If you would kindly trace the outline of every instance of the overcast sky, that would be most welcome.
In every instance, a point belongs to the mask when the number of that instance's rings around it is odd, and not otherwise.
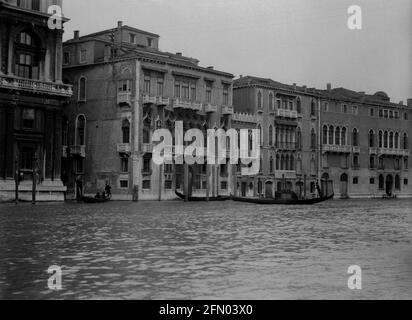
[[[406,0],[199,0],[65,0],[64,13],[70,20],[65,26],[65,40],[72,38],[73,30],[80,30],[81,35],[114,27],[120,19],[127,25],[159,34],[161,51],[181,52],[185,55],[199,59],[202,66],[214,66],[218,69],[238,75],[255,75],[291,84],[295,83],[323,89],[329,81],[334,86],[369,92],[386,91],[395,103],[412,97],[412,1]],[[361,6],[363,13],[363,30],[352,31],[347,28],[348,7],[354,4]]]

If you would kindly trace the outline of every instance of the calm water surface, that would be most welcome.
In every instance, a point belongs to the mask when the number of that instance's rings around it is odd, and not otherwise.
[[[207,299],[361,299],[384,298],[412,299],[412,200],[383,201],[360,201],[334,201],[311,207],[260,206],[232,202],[218,203],[148,202],[134,203],[113,202],[108,204],[87,205],[79,204],[0,205],[0,298],[17,299]],[[47,268],[52,265],[60,265],[63,270],[63,291],[50,292],[47,287]],[[347,288],[347,270],[350,265],[360,265],[363,270],[363,290],[355,292]]]

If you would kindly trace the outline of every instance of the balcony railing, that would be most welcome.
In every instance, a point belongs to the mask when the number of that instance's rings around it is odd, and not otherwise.
[[[358,146],[354,146],[353,149],[353,153],[355,153],[359,154],[360,152],[360,147]]]
[[[121,154],[130,154],[131,152],[131,145],[128,143],[121,143],[117,144],[117,152]]]
[[[352,146],[331,145],[324,145],[323,148],[323,152],[338,153],[351,153],[352,151]]]
[[[277,109],[276,112],[276,116],[279,117],[284,118],[297,119],[298,117],[297,111],[282,109]]]
[[[145,95],[143,97],[143,104],[156,104],[157,99],[156,98],[155,96]]]
[[[125,104],[131,106],[131,93],[129,92],[119,92],[117,98],[117,102],[119,105],[123,105]]]
[[[156,98],[156,104],[159,106],[166,106],[170,104],[170,98],[165,98],[158,96]]]
[[[81,157],[85,158],[86,154],[85,147],[85,145],[79,145],[77,146],[70,146],[70,155],[73,157]]]
[[[176,109],[184,109],[185,107],[184,101],[181,101],[183,100],[176,98],[178,99],[174,99],[173,102],[173,108]]]
[[[194,102],[193,104],[192,102],[192,110],[200,112],[201,110],[202,112],[203,107],[202,103],[198,103]]]
[[[297,150],[298,144],[296,143],[277,142],[276,143],[275,145],[277,149],[288,150]]]
[[[152,153],[153,151],[153,144],[145,143],[144,143],[142,147],[143,154],[144,153]]]
[[[225,115],[233,115],[234,113],[234,107],[232,106],[222,106],[222,114]]]
[[[0,88],[4,88],[28,91],[36,93],[42,93],[46,94],[62,96],[67,97],[71,97],[73,93],[72,86],[68,85],[29,79],[0,75]]]
[[[378,154],[381,155],[385,155],[402,156],[409,156],[409,150],[396,149],[390,148],[379,148],[378,150]]]
[[[217,105],[213,105],[209,103],[207,104],[205,104],[205,112],[208,113],[217,113],[218,111],[218,107]]]
[[[378,148],[372,147],[370,147],[369,150],[369,154],[373,155],[377,155],[378,153]]]
[[[277,179],[284,179],[282,178],[289,179],[295,179],[296,177],[296,171],[284,170],[277,170],[275,173],[276,180]]]

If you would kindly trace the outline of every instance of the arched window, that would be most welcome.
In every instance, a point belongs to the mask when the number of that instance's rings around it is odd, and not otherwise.
[[[283,154],[281,157],[280,169],[281,171],[285,170],[285,158]]]
[[[280,137],[279,132],[279,128],[276,128],[276,135],[275,137],[276,147],[279,147],[280,146],[279,142],[280,144],[280,139],[279,141]]]
[[[78,100],[81,101],[86,101],[87,91],[87,89],[86,78],[82,76],[82,77],[79,78]]]
[[[387,131],[385,131],[384,134],[384,148],[388,148],[388,143],[389,135]]]
[[[15,39],[14,50],[14,72],[16,76],[31,79],[39,79],[39,68],[41,57],[41,43],[36,35],[28,31],[24,31],[19,33]]]
[[[312,100],[311,107],[311,116],[314,117],[316,116],[316,104],[315,100]]]
[[[257,128],[260,134],[260,145],[263,146],[263,139],[262,128],[260,124],[259,124]]]
[[[285,170],[289,170],[289,163],[290,165],[289,160],[289,155],[286,155],[285,160]]]
[[[122,123],[122,139],[123,143],[127,143],[126,144],[130,143],[130,124],[129,120],[125,119],[124,119]]]
[[[383,148],[383,132],[381,131],[379,131],[379,148]]]
[[[302,133],[300,128],[298,126],[297,131],[297,149],[301,149],[302,147]]]
[[[397,131],[395,134],[395,149],[399,149],[400,144],[399,141],[399,134]]]
[[[345,146],[346,144],[347,139],[346,138],[347,134],[347,130],[346,127],[343,127],[341,133],[341,145]]]
[[[278,155],[276,155],[276,170],[280,170],[280,156]]]
[[[258,95],[258,108],[261,109],[263,108],[262,103],[262,94],[259,90]]]
[[[273,173],[274,171],[274,160],[272,156],[270,158],[270,173]]]
[[[77,117],[76,130],[76,139],[75,144],[80,146],[85,145],[86,133],[86,119],[84,115],[80,115]]]
[[[270,92],[269,97],[270,110],[274,110],[274,97],[272,92],[271,94]]]
[[[290,157],[290,170],[293,171],[295,170],[295,159],[293,155]]]
[[[389,137],[389,148],[392,149],[394,148],[394,133],[392,132],[390,132]]]
[[[328,128],[325,124],[325,126],[323,126],[323,145],[327,145],[328,143]]]
[[[334,128],[335,127],[331,126],[329,128],[329,145],[333,145],[334,143]]]
[[[384,184],[384,179],[383,175],[380,175],[379,178],[379,188],[380,190],[384,190],[384,186],[385,182]]]
[[[358,130],[356,129],[357,128],[353,129],[353,146],[357,146],[355,147],[359,146],[358,134]]]
[[[369,146],[370,148],[374,148],[375,146],[375,135],[373,130],[371,130],[370,129],[368,138],[369,142]]]
[[[273,144],[273,128],[270,124],[269,129],[269,145],[272,146]]]
[[[317,142],[316,133],[314,129],[312,129],[311,134],[311,148],[314,149],[316,148],[317,144]]]
[[[340,145],[340,141],[341,135],[340,127],[337,127],[335,130],[335,145]]]
[[[407,133],[404,133],[403,140],[403,148],[404,150],[408,150],[409,148],[409,144],[408,137]]]
[[[151,142],[151,137],[150,128],[151,124],[150,119],[148,119],[148,118],[144,120],[143,131],[143,143],[148,144]]]
[[[299,97],[297,100],[297,113],[300,114],[302,113],[301,106],[301,101]]]

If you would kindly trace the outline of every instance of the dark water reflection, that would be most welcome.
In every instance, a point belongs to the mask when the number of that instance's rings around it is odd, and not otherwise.
[[[183,299],[318,299],[388,298],[412,299],[412,200],[393,201],[335,201],[311,207],[257,206],[230,202],[223,203],[185,204],[180,202],[112,203],[101,205],[68,204],[12,205],[0,205],[0,297],[15,299],[82,299],[103,299],[107,298],[152,299],[170,298]],[[47,287],[47,268],[52,265],[60,265],[63,269],[63,291],[51,293]],[[363,269],[363,290],[354,292],[347,289],[347,270],[350,265],[360,265]]]

